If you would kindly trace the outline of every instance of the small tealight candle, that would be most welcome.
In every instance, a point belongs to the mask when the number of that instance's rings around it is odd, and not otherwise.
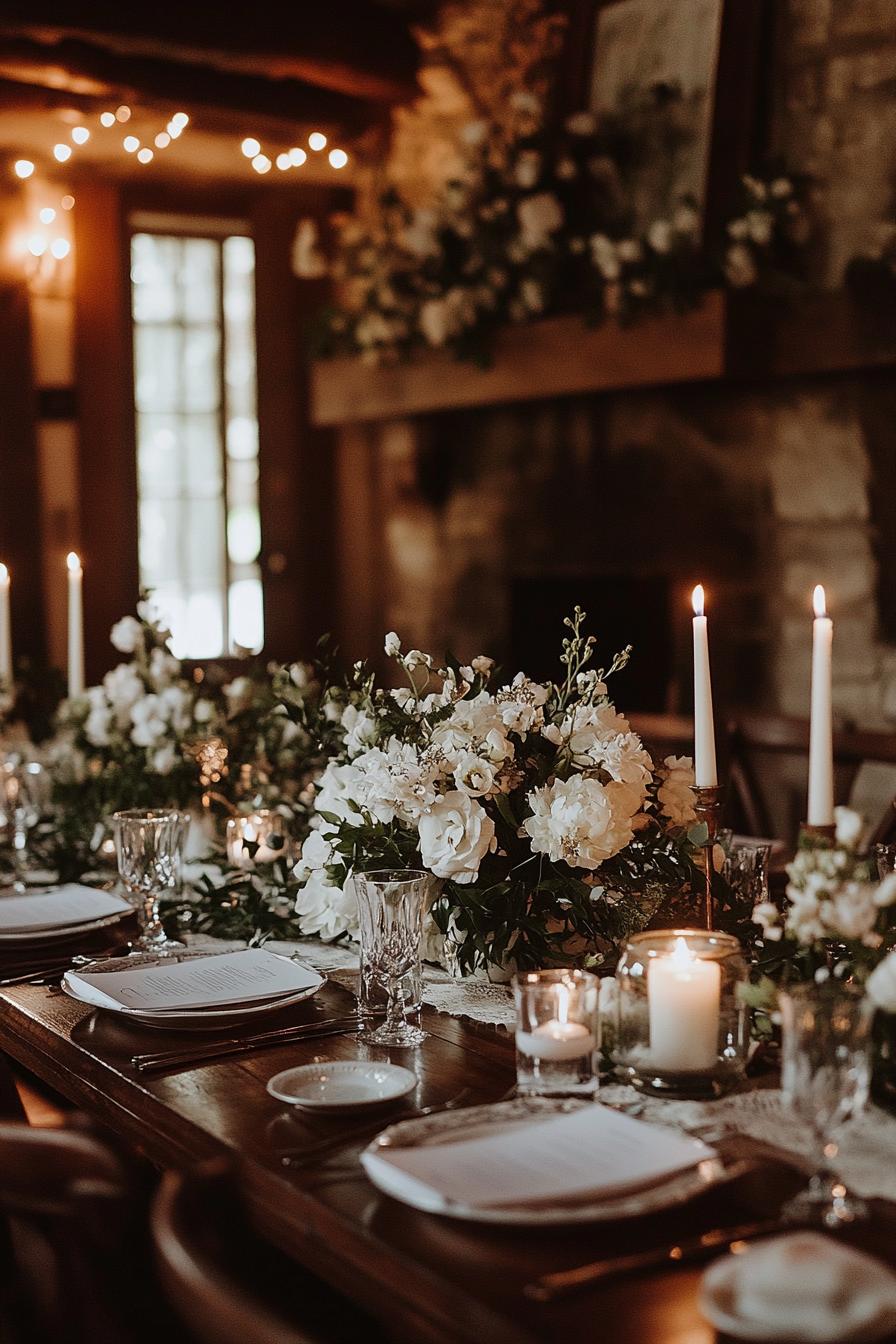
[[[594,1050],[596,1045],[595,1037],[584,1023],[568,1021],[570,992],[566,985],[557,985],[556,992],[557,1017],[534,1026],[533,1031],[518,1030],[516,1034],[516,1046],[522,1053],[538,1059],[553,1061],[567,1061],[581,1058]]]
[[[647,981],[649,1024],[649,1044],[651,1065],[658,1070],[676,1073],[710,1071],[717,1063],[720,1014],[721,971],[717,962],[696,957],[684,936],[677,936],[671,953],[650,959]]]

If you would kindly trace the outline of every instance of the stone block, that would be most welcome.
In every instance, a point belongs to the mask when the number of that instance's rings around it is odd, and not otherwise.
[[[838,412],[833,396],[807,392],[781,409],[777,417],[768,460],[774,511],[780,520],[824,523],[848,519],[865,520],[869,511],[867,493],[868,462],[858,418],[848,410]]]

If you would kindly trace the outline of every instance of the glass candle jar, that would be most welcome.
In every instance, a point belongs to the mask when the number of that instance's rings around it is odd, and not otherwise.
[[[615,1063],[626,1080],[643,1092],[674,1098],[703,1098],[721,1095],[744,1076],[749,1036],[749,1014],[740,990],[749,975],[739,942],[732,934],[684,928],[645,931],[630,937],[617,968],[618,1018]]]
[[[278,859],[290,859],[292,852],[292,845],[287,833],[287,821],[281,814],[270,810],[263,809],[251,814],[228,819],[226,830],[226,847],[228,861],[231,867],[249,870],[259,863],[270,863]]]
[[[597,1086],[594,1058],[598,1043],[598,979],[589,972],[572,969],[527,971],[513,978],[517,1017],[516,1033],[517,1088],[522,1095],[572,1095],[593,1092]]]

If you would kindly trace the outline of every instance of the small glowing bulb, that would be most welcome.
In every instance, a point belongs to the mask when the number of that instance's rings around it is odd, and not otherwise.
[[[52,223],[56,217],[56,210],[51,207],[43,207],[38,214],[41,222],[48,225]]]
[[[140,141],[136,136],[128,135],[123,140],[123,147],[127,153],[133,153],[137,151],[140,145]]]
[[[327,146],[327,138],[322,132],[312,132],[309,136],[308,142],[311,149],[317,152],[321,151]]]
[[[38,257],[43,256],[47,249],[47,239],[43,234],[35,233],[28,238],[27,243],[28,250],[33,256]]]
[[[289,157],[293,166],[298,167],[305,163],[307,159],[307,155],[303,148],[298,147],[294,147],[289,150]]]
[[[166,130],[172,140],[176,140],[181,134],[184,126],[173,119],[167,123]]]
[[[61,206],[63,210],[69,211],[74,207],[75,201],[74,195],[67,194],[61,198]]]
[[[171,135],[167,132],[164,131],[159,133],[155,136],[154,143],[158,149],[165,149],[171,142]]]
[[[181,131],[189,124],[189,116],[183,112],[177,112],[171,119],[171,125],[177,127],[179,133]]]
[[[99,119],[102,126],[108,128],[114,125],[116,121],[115,113],[108,111],[102,113]]]
[[[78,554],[72,551],[68,553],[66,560],[68,570],[72,573],[78,573],[81,569],[81,564]]]
[[[826,616],[826,596],[824,587],[820,584],[815,586],[813,594],[813,607],[816,618],[822,618]]]
[[[138,161],[144,164],[151,162],[154,156],[153,151],[147,147],[143,147],[138,151],[137,156]]]
[[[61,163],[66,161],[72,156],[72,147],[63,143],[57,143],[54,147],[53,151],[55,159]]]
[[[64,238],[55,238],[50,247],[51,254],[58,260],[64,259],[70,252],[71,246],[68,240]]]
[[[252,159],[259,155],[261,148],[260,142],[255,137],[247,137],[242,141],[241,150],[245,157]]]
[[[292,162],[288,153],[283,152],[277,155],[276,162],[276,167],[282,171],[289,170],[292,166]]]
[[[115,117],[118,122],[125,123],[131,118],[131,109],[126,105],[120,105],[115,112]]]
[[[74,127],[71,132],[71,137],[74,143],[81,145],[87,142],[90,137],[90,132],[88,128],[80,125]]]
[[[328,157],[330,165],[335,169],[340,169],[346,166],[348,162],[348,155],[344,150],[337,148],[330,151]]]
[[[692,595],[692,603],[694,615],[699,617],[704,615],[705,601],[704,589],[702,584],[697,584],[693,590]]]
[[[256,172],[263,174],[269,172],[272,166],[270,158],[263,154],[258,154],[252,160],[252,166]]]
[[[34,163],[25,159],[20,159],[15,162],[14,167],[14,171],[17,177],[21,179],[28,179],[34,172]]]

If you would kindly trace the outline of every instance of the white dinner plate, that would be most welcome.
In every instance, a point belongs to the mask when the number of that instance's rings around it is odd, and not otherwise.
[[[549,1115],[566,1113],[594,1103],[588,1100],[556,1100],[547,1098],[529,1097],[446,1112],[397,1122],[378,1135],[360,1156],[369,1180],[381,1191],[420,1210],[462,1220],[504,1225],[537,1226],[600,1222],[651,1214],[693,1199],[711,1187],[743,1173],[746,1163],[719,1155],[646,1188],[602,1199],[590,1196],[583,1200],[531,1205],[474,1206],[447,1200],[421,1187],[410,1195],[398,1171],[394,1178],[388,1162],[366,1163],[365,1158],[383,1148],[426,1146],[487,1137]]]
[[[857,1294],[855,1298],[812,1330],[803,1325],[798,1329],[787,1329],[786,1323],[772,1324],[743,1316],[737,1311],[736,1282],[738,1274],[744,1272],[750,1252],[748,1248],[741,1264],[736,1263],[743,1257],[730,1255],[712,1265],[704,1274],[701,1285],[699,1303],[701,1312],[719,1331],[734,1338],[752,1341],[773,1340],[779,1344],[866,1344],[892,1334],[896,1327],[896,1305],[893,1300],[891,1272],[881,1264],[880,1285],[876,1301],[873,1293]]]
[[[323,1113],[340,1113],[378,1105],[404,1097],[416,1087],[417,1078],[410,1070],[388,1063],[368,1063],[357,1060],[298,1066],[282,1071],[269,1080],[266,1090],[276,1099],[298,1107]]]
[[[63,990],[71,997],[79,1001],[154,1028],[182,1031],[219,1030],[247,1022],[258,1016],[271,1013],[299,1003],[315,995],[325,982],[325,978],[302,963],[304,969],[316,977],[314,982],[301,990],[267,1000],[218,1008],[144,1010],[112,1005],[111,1001],[97,1001],[90,994],[88,988],[71,983],[68,971],[61,981]],[[105,972],[133,969],[140,966],[150,967],[165,964],[171,958],[148,954],[138,956],[107,958],[89,966],[80,966],[74,974],[81,975],[86,972],[95,975]],[[178,954],[178,960],[218,955],[213,952],[186,952]]]
[[[42,929],[0,932],[0,946],[8,944],[32,944],[36,946],[66,940],[117,924],[132,914],[132,910],[128,909],[92,920],[79,923]]]

